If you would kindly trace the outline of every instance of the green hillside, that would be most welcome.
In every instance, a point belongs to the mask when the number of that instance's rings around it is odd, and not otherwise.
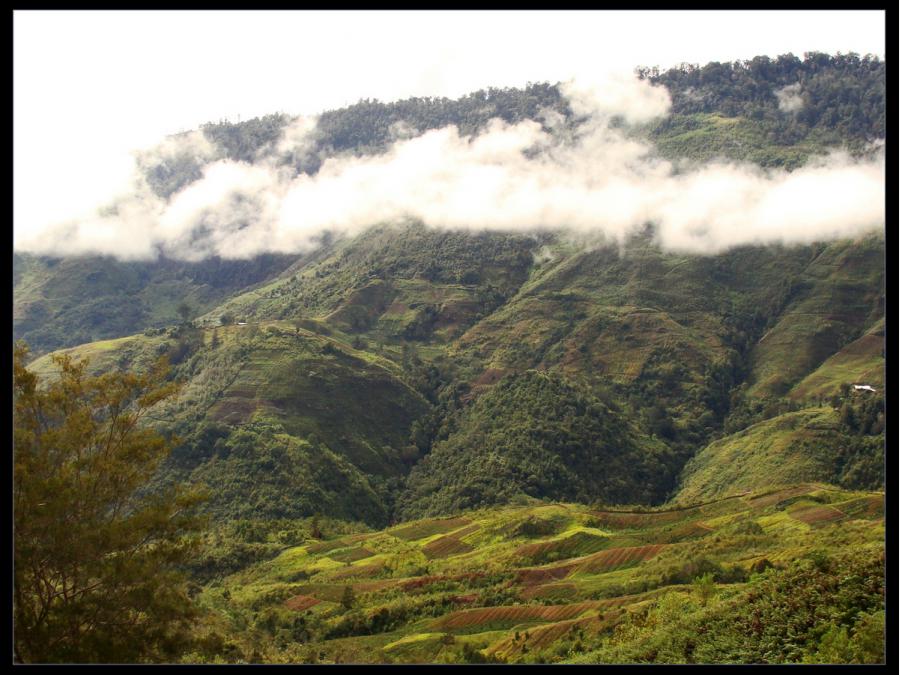
[[[536,242],[532,237],[489,233],[480,234],[435,230],[416,223],[373,227],[357,236],[333,242],[330,250],[318,260],[250,292],[237,295],[200,319],[215,325],[225,311],[244,320],[292,319],[318,317],[348,333],[367,333],[381,341],[425,341],[452,337],[492,310],[517,289],[527,276]]]
[[[850,384],[869,385],[879,391],[884,390],[886,364],[885,359],[885,331],[884,322],[882,318],[865,334],[826,359],[817,369],[808,375],[791,389],[788,396],[796,400],[822,400],[833,397],[841,392],[842,385]]]
[[[233,650],[251,661],[307,663],[600,662],[799,662],[829,645],[828,631],[844,630],[865,660],[880,660],[881,641],[871,642],[883,620],[883,495],[805,484],[778,491],[753,492],[678,510],[613,510],[563,503],[484,509],[446,518],[415,521],[381,531],[346,533],[283,548],[275,557],[209,583],[200,596],[200,603],[221,617]],[[809,602],[809,614],[785,613],[786,605]],[[686,626],[695,627],[693,648],[687,643]],[[791,640],[777,642],[784,631],[791,631]]]
[[[383,525],[391,518],[441,514],[506,501],[520,494],[570,500],[660,503],[676,488],[679,472],[715,438],[728,435],[711,449],[735,442],[749,426],[795,410],[794,419],[838,413],[851,383],[884,381],[871,375],[883,361],[877,332],[883,329],[883,238],[796,247],[746,247],[714,256],[669,254],[637,236],[622,250],[606,247],[586,251],[555,234],[535,237],[446,233],[412,225],[378,229],[336,244],[334,251],[250,292],[237,295],[193,322],[66,350],[91,360],[91,369],[146,367],[157,355],[168,354],[185,386],[181,396],[159,419],[183,439],[170,464],[169,480],[178,477],[236,486],[215,492],[212,510],[229,519],[258,509],[284,517],[309,516],[316,512]],[[785,482],[815,480],[865,488],[883,484],[878,434],[845,452],[866,482],[841,482],[842,468],[814,459],[844,437],[824,441],[817,431],[809,443],[773,452],[796,473],[775,473],[757,444],[748,455],[747,487],[760,488],[775,475]],[[346,489],[368,505],[357,514],[329,499],[285,498],[278,485],[325,494],[290,463],[323,447],[349,465],[327,461],[340,485],[325,491],[336,496]],[[235,432],[258,434],[268,434],[258,447],[280,447],[275,475],[239,462],[222,449]],[[768,445],[788,443],[772,422],[744,435],[768,437]],[[248,499],[238,486],[249,480],[269,487]],[[34,371],[48,373],[48,356],[31,363]],[[826,402],[834,409],[801,411]]]
[[[403,518],[440,514],[509,501],[523,495],[560,500],[585,502],[596,499],[614,502],[632,501],[646,503],[659,502],[667,491],[675,468],[664,444],[645,437],[625,421],[619,408],[607,405],[559,374],[530,371],[506,377],[467,408],[446,440],[436,443],[430,453],[413,469],[398,514]]]
[[[58,258],[15,253],[13,259],[13,337],[26,340],[36,354],[98,340],[124,337],[150,327],[157,328],[175,324],[179,317],[178,308],[183,304],[187,306],[190,316],[197,316],[236,292],[275,276],[298,260],[298,256],[263,255],[251,260],[230,261],[214,259],[193,263],[162,259],[152,262],[127,262],[108,257],[93,256]]]
[[[562,228],[496,232],[432,227],[412,219],[320,234],[315,251],[241,259],[121,261],[106,257],[13,256],[13,337],[32,346],[28,369],[43,381],[57,376],[56,354],[87,360],[87,373],[144,372],[163,359],[178,393],[151,408],[145,421],[171,441],[172,449],[140,493],[155,496],[174,484],[203,486],[206,528],[184,568],[184,593],[201,617],[183,663],[878,663],[884,656],[886,382],[886,237],[880,233],[794,245],[743,245],[719,253],[693,254],[662,248],[653,223],[617,242]],[[884,63],[866,56],[812,54],[637,71],[640,77],[669,88],[672,114],[641,127],[613,119],[611,129],[653,146],[652,158],[671,161],[677,173],[713,160],[748,162],[760,170],[793,170],[836,149],[858,158],[875,153],[884,134]],[[404,129],[420,132],[455,124],[463,136],[484,129],[491,119],[536,120],[561,143],[577,138],[589,121],[572,111],[560,85],[531,84],[523,89],[487,89],[456,99],[417,98],[389,103],[369,100],[320,114],[302,152],[282,153],[277,142],[292,119],[283,114],[200,128],[215,156],[312,180],[326,160],[382,154]],[[201,160],[188,153],[157,164],[152,151],[138,161],[151,189],[164,201],[204,175]],[[783,109],[785,91],[803,103],[797,111]]]
[[[213,488],[207,508],[217,517],[301,517],[318,513],[383,525],[389,520],[391,496],[387,481],[405,475],[408,459],[404,454],[412,422],[428,412],[430,404],[399,376],[400,369],[388,359],[354,349],[346,342],[294,327],[284,321],[263,324],[233,325],[203,330],[186,327],[86,345],[65,351],[76,359],[88,358],[91,372],[120,368],[144,368],[160,355],[179,355],[173,377],[183,383],[178,397],[158,408],[153,420],[162,428],[177,434],[182,440],[163,467],[159,480],[165,482],[178,479],[204,483]],[[51,377],[55,369],[48,354],[29,364],[34,372]]]
[[[859,337],[884,315],[884,242],[875,238],[866,238],[855,242],[836,242],[824,248],[799,275],[788,277],[787,305],[776,323],[755,345],[751,354],[750,396],[784,395],[803,378],[810,374],[828,358]]]
[[[698,452],[683,469],[676,501],[689,503],[697,500],[717,498],[740,490],[757,490],[772,486],[787,485],[809,480],[819,480],[848,487],[883,488],[884,475],[879,469],[884,463],[883,447],[885,442],[884,434],[860,434],[843,424],[840,413],[829,406],[788,413],[758,423],[744,430],[716,441]]]

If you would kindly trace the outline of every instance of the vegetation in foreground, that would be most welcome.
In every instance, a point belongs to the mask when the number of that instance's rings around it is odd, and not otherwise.
[[[842,490],[826,484],[806,483],[659,508],[556,503],[520,495],[516,505],[467,510],[450,517],[415,520],[381,530],[333,518],[226,520],[196,538],[199,521],[189,513],[201,495],[147,491],[143,485],[166,451],[166,440],[137,422],[173,393],[162,366],[141,377],[118,372],[96,377],[85,375],[85,363],[58,356],[59,376],[43,383],[24,367],[25,347],[16,348],[15,602],[17,660],[24,662],[365,663],[877,663],[884,660],[884,493]]]
[[[174,386],[164,382],[164,363],[146,375],[111,373],[97,377],[85,376],[84,363],[58,356],[59,379],[43,383],[24,367],[28,349],[19,344],[14,352],[14,601],[14,652],[17,662],[117,662],[173,660],[189,645],[198,613],[186,594],[187,582],[180,568],[197,548],[191,535],[201,523],[189,512],[201,495],[174,488],[162,493],[146,493],[146,482],[170,448],[166,439],[140,424],[150,407],[174,393]]]
[[[218,542],[220,573],[208,564],[200,604],[222,617],[220,627],[237,660],[273,663],[566,663],[790,663],[813,662],[878,663],[884,659],[884,515],[882,493],[844,491],[826,485],[802,484],[719,499],[700,505],[661,509],[591,506],[530,500],[529,504],[468,511],[453,517],[412,521],[379,532],[333,523],[293,523],[300,545],[277,545],[283,534],[249,522]],[[232,573],[228,551],[248,545],[239,539],[269,546],[269,558]]]

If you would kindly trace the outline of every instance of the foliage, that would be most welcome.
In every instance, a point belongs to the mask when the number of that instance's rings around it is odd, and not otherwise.
[[[319,117],[315,133],[317,149],[319,156],[349,151],[358,154],[372,154],[382,151],[406,129],[418,133],[455,124],[463,136],[476,133],[484,128],[491,119],[496,118],[512,123],[528,119],[536,119],[548,109],[564,115],[571,114],[557,86],[546,83],[535,83],[523,89],[507,88],[491,88],[474,92],[457,100],[443,98],[419,97],[388,103],[367,99],[343,109],[323,112]],[[304,156],[305,163],[298,165],[298,169],[314,173],[319,164]]]
[[[825,556],[819,563],[808,559],[798,560],[785,569],[769,569],[729,597],[698,604],[678,593],[667,593],[649,611],[634,616],[617,628],[612,636],[599,641],[602,646],[579,658],[578,662],[636,663],[878,663],[884,660],[884,642],[878,626],[883,626],[884,584],[883,558],[864,552]]]
[[[299,439],[285,433],[281,426],[273,423],[257,422],[235,430],[201,450],[212,455],[190,473],[191,481],[216,487],[205,507],[219,518],[236,519],[293,519],[325,513],[349,520],[360,520],[376,524],[385,524],[388,518],[382,496],[375,491],[368,477],[321,441]]]
[[[111,373],[98,377],[85,376],[85,364],[60,355],[54,359],[60,371],[57,381],[41,382],[24,367],[28,348],[21,344],[14,350],[14,469],[13,492],[15,532],[14,617],[16,659],[23,662],[111,662],[168,660],[184,649],[197,613],[185,594],[184,581],[176,569],[193,552],[192,540],[183,537],[200,525],[190,512],[200,495],[173,488],[165,493],[147,494],[140,490],[168,450],[167,440],[143,424],[149,409],[174,392],[174,385],[163,383],[165,363],[148,374]]]
[[[242,122],[234,123],[226,121],[204,124],[201,128],[207,139],[220,147],[226,157],[235,161],[252,162],[262,149],[273,144],[280,138],[283,128],[288,121],[287,116],[282,114],[271,114]]]
[[[441,442],[413,470],[409,479],[409,491],[401,500],[400,513],[406,517],[432,515],[506,502],[518,494],[582,501],[598,497],[614,501],[632,500],[646,502],[657,500],[668,490],[665,447],[642,438],[608,407],[585,390],[557,374],[529,371],[503,380],[464,412],[457,431]]]
[[[380,531],[338,534],[285,547],[280,554],[210,583],[198,597],[233,620],[234,640],[260,650],[260,661],[285,663],[307,658],[295,649],[297,641],[315,650],[317,661],[375,663],[387,658],[398,663],[513,662],[727,662],[827,660],[817,650],[837,661],[875,660],[884,643],[877,628],[883,601],[883,495],[797,485],[788,489],[717,500],[693,507],[657,508],[600,507],[542,502],[469,511],[465,517],[431,518]],[[426,559],[435,542],[453,538],[468,545],[442,557]],[[844,518],[818,523],[806,516],[812,507],[842,513]],[[598,550],[565,545],[588,534],[607,543]],[[533,561],[533,551],[553,548],[561,555],[548,565]],[[775,655],[779,633],[784,645],[803,645]],[[246,627],[256,625],[262,631],[248,636]]]
[[[345,586],[344,589],[341,600],[341,604],[344,609],[348,610],[352,609],[356,601],[352,586]]]
[[[647,68],[639,69],[638,74],[654,83],[666,86],[672,96],[672,112],[676,115],[717,112],[730,117],[743,117],[764,122],[777,143],[794,144],[816,130],[834,131],[834,138],[871,140],[885,137],[885,63],[873,55],[860,56],[854,53],[833,55],[812,52],[799,59],[790,53],[773,58],[762,56],[732,63],[711,62],[703,66],[687,64],[662,72]],[[798,100],[798,108],[783,110],[777,94],[787,88]]]

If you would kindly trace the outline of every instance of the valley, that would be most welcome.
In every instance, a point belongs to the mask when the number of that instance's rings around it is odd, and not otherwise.
[[[622,175],[678,193],[711,171],[748,176],[753,185],[817,175],[833,165],[874,167],[884,136],[884,63],[878,59],[814,54],[637,71],[637,87],[668,87],[666,115],[636,122],[623,112],[598,124],[579,97],[560,84],[483,90],[461,97],[366,101],[321,113],[296,147],[286,148],[298,121],[280,113],[239,123],[222,121],[167,139],[176,154],[156,162],[150,152],[138,162],[147,190],[168,209],[224,166],[255,176],[291,177],[302,189],[346,172],[372,182],[421,138],[459,141],[441,152],[483,152],[495,170],[512,131],[547,135],[512,159],[535,193],[548,187],[536,167],[578,172],[592,142],[636,173],[614,176],[627,198],[605,215],[647,211],[639,227],[583,226],[579,209],[565,204],[572,226],[520,222],[498,207],[477,214],[480,184],[470,178],[472,224],[395,214],[377,195],[375,215],[359,216],[371,195],[337,189],[326,206],[353,221],[292,240],[276,228],[254,241],[255,217],[271,206],[260,194],[237,196],[202,212],[195,229],[158,243],[153,260],[15,250],[13,257],[13,317],[17,395],[17,473],[44,468],[64,449],[79,450],[41,490],[80,473],[82,441],[103,458],[116,435],[105,428],[141,408],[140,430],[165,450],[136,487],[101,516],[142,516],[135,504],[190,492],[185,509],[204,526],[178,528],[145,516],[168,534],[148,547],[191,552],[168,565],[162,613],[180,606],[191,628],[144,659],[185,663],[879,663],[885,654],[886,242],[884,228],[815,228],[798,215],[798,236],[744,233],[684,219],[682,231],[658,216]],[[732,184],[717,173],[708,194],[710,223]],[[114,399],[150,372],[162,378],[151,395]],[[806,102],[800,112],[784,112],[784,93],[802,85]],[[83,392],[94,392],[100,411],[69,414]],[[248,244],[252,254],[223,255],[228,236]],[[41,519],[39,489],[19,519]],[[497,176],[480,166],[474,173],[490,187]],[[415,173],[402,164],[401,178],[417,186]],[[216,208],[231,217],[217,234]],[[58,442],[54,424],[77,438]],[[569,185],[550,189],[564,203]],[[108,470],[134,471],[129,459]]]

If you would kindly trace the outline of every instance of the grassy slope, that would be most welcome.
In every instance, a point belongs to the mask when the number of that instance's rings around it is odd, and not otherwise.
[[[764,558],[782,567],[812,551],[851,546],[874,559],[883,548],[883,497],[877,493],[848,492],[808,483],[785,490],[757,492],[684,509],[641,512],[605,510],[570,504],[533,504],[467,512],[463,516],[419,521],[377,532],[348,535],[283,550],[278,556],[207,586],[201,602],[244,626],[239,639],[256,646],[258,659],[271,662],[317,660],[325,662],[450,662],[464,660],[463,646],[506,661],[559,660],[576,657],[609,636],[614,626],[655,606],[660,598],[673,592],[696,598],[688,583],[705,570],[733,581],[715,587],[722,603],[753,587],[746,582],[751,565]],[[299,640],[290,637],[301,617],[304,631]],[[352,609],[341,606],[348,588],[352,589]]]
[[[211,511],[219,517],[299,517],[319,513],[384,525],[391,511],[379,482],[404,475],[407,469],[401,455],[413,421],[428,411],[429,404],[402,379],[395,363],[377,354],[356,350],[338,337],[326,336],[275,321],[201,330],[202,347],[177,367],[173,374],[184,383],[178,397],[161,405],[154,415],[164,428],[175,431],[183,441],[165,466],[163,478],[206,482],[212,489]],[[84,345],[64,351],[75,358],[89,358],[91,373],[111,368],[142,368],[176,341],[164,332]],[[55,371],[50,354],[36,359],[29,367],[47,377]]]
[[[651,369],[645,367],[677,351],[684,372],[675,375],[682,385],[698,384],[706,367],[726,356],[722,338],[728,331],[722,318],[743,309],[734,305],[765,306],[775,293],[784,268],[800,267],[807,251],[747,249],[712,257],[684,256],[664,253],[637,240],[621,256],[615,247],[586,251],[561,249],[556,257],[535,270],[531,281],[503,308],[467,332],[459,341],[459,351],[489,356],[489,367],[502,369],[549,365],[590,378],[630,385]]]
[[[808,480],[824,480],[835,474],[834,462],[840,448],[846,441],[846,435],[840,431],[838,415],[831,407],[808,409],[779,416],[756,424],[744,430],[714,442],[696,454],[684,468],[676,501],[685,502],[716,498],[736,491],[760,489],[764,487],[790,484]]]
[[[182,303],[188,303],[193,316],[211,309],[236,292],[276,276],[298,260],[298,256],[264,256],[248,261],[226,261],[215,259],[192,263],[164,260],[153,262],[123,262],[104,257],[78,257],[58,259],[16,254],[13,259],[14,305],[14,339],[24,338],[36,353],[103,339],[123,337],[147,328],[174,324],[178,319],[177,307]]]
[[[88,372],[95,375],[114,369],[125,367],[145,368],[152,363],[160,346],[167,342],[167,337],[164,332],[158,335],[138,335],[86,343],[73,347],[59,350],[40,356],[30,363],[28,367],[41,377],[52,377],[58,370],[53,360],[54,356],[66,355],[77,360],[86,359],[88,363]]]
[[[776,323],[756,344],[751,355],[750,396],[781,396],[849,343],[858,338],[884,315],[884,238],[871,236],[853,242],[845,241],[834,242],[822,250],[801,273],[791,278],[788,304]]]
[[[885,377],[885,332],[884,319],[880,319],[866,334],[847,345],[824,361],[817,369],[808,375],[791,389],[788,396],[796,400],[823,400],[838,394],[842,384],[869,384],[880,391],[884,389]]]

